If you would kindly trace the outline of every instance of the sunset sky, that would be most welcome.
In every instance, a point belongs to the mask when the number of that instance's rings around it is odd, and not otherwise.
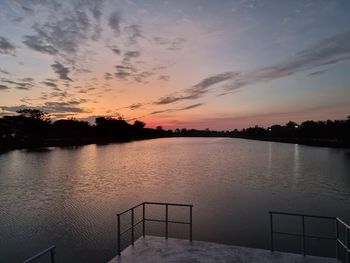
[[[257,125],[266,126],[277,123],[283,124],[291,120],[299,122],[305,120],[345,119],[350,113],[350,0],[292,0],[175,0],[171,1],[149,0],[84,0],[67,1],[51,0],[0,0],[0,115],[8,115],[23,107],[38,108],[50,113],[52,119],[73,117],[91,121],[97,116],[120,116],[132,122],[136,119],[146,122],[148,128],[161,125],[165,128],[206,128],[222,130],[240,128]]]

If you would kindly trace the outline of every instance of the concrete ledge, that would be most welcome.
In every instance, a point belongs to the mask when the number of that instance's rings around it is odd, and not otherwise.
[[[251,263],[253,262],[266,263],[335,263],[336,259],[310,256],[305,257],[301,255],[288,253],[276,252],[272,253],[268,250],[226,245],[211,242],[195,241],[191,243],[187,240],[170,238],[167,241],[164,237],[146,236],[145,238],[141,238],[136,241],[134,247],[130,246],[123,251],[120,257],[113,258],[109,263],[129,263],[133,262],[152,263],[162,262],[181,263],[212,262],[229,263]]]

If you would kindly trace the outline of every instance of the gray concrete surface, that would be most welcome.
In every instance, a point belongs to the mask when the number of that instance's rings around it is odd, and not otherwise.
[[[335,263],[336,259],[308,256],[304,257],[296,254],[276,252],[272,253],[268,250],[226,245],[208,242],[198,241],[194,241],[191,243],[187,240],[169,238],[167,241],[164,237],[147,236],[143,239],[142,237],[135,242],[134,247],[130,246],[121,252],[121,256],[113,258],[109,263],[129,263],[133,262],[152,263],[162,262],[177,263],[217,262],[222,263],[251,263],[253,262],[266,263],[270,262],[273,263]]]

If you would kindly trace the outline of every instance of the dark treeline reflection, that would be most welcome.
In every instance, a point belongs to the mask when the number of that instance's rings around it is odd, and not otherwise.
[[[102,143],[120,141],[126,141],[151,138],[170,137],[232,137],[297,143],[323,146],[346,147],[350,147],[350,117],[346,120],[306,121],[300,124],[291,121],[284,125],[276,125],[266,128],[256,126],[241,130],[225,131],[221,131],[186,129],[164,130],[160,125],[155,129],[149,128],[145,128],[145,123],[141,121],[137,120],[130,124],[122,118],[100,117],[96,118],[94,126],[88,122],[74,119],[66,119],[51,121],[49,115],[39,110],[31,109],[18,110],[18,115],[0,117],[0,149],[4,150],[9,149],[28,147],[56,146],[67,145],[77,145],[91,143]]]

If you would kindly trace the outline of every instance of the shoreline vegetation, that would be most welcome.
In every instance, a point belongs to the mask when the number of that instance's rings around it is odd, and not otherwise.
[[[156,128],[145,128],[145,123],[136,119],[132,125],[122,118],[101,117],[97,117],[94,125],[84,121],[73,119],[66,119],[51,121],[48,114],[36,109],[22,109],[17,112],[17,115],[6,116],[0,117],[0,151],[6,151],[14,149],[50,147],[57,146],[77,146],[89,144],[104,144],[116,142],[128,142],[138,140],[173,137],[220,137],[237,138],[258,140],[300,144],[314,146],[345,148],[350,148],[350,116],[346,120],[306,121],[300,124],[291,121],[284,125],[273,125],[267,128],[256,126],[240,130],[224,131],[186,129],[164,130],[160,125]]]

